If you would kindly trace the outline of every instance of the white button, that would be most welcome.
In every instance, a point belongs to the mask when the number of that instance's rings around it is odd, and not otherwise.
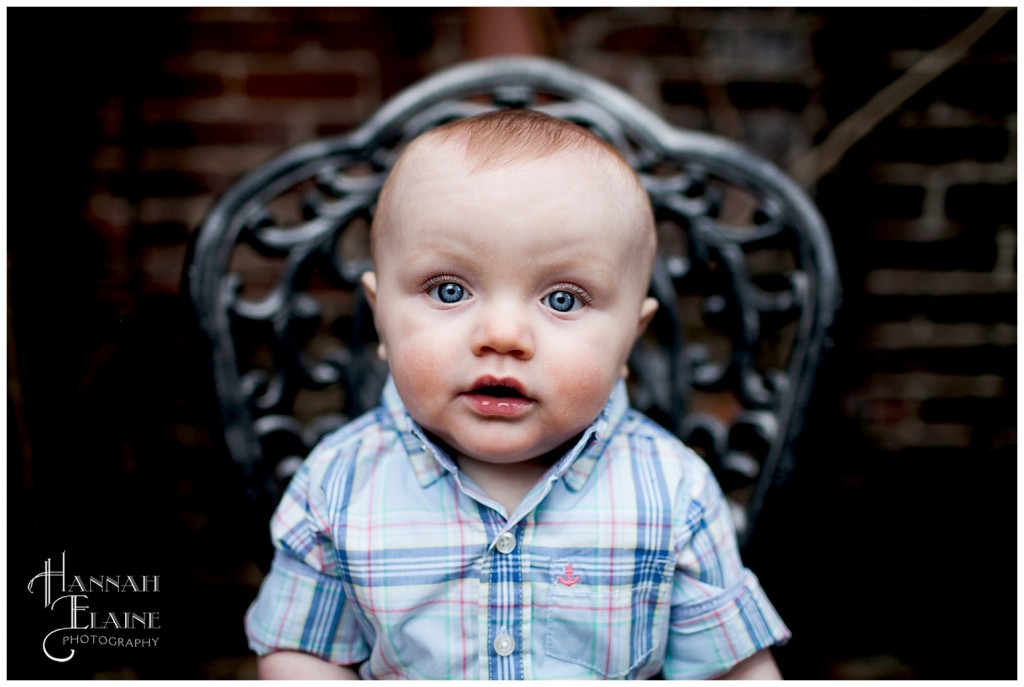
[[[503,632],[496,636],[493,645],[496,653],[501,656],[509,656],[515,649],[515,641],[511,636]]]
[[[511,553],[516,548],[516,538],[511,532],[503,532],[497,539],[495,544],[498,551],[503,554]]]

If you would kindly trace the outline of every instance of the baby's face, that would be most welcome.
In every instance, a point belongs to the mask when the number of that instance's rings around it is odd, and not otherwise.
[[[620,375],[632,345],[656,307],[647,297],[647,258],[628,236],[636,222],[622,200],[623,191],[590,163],[565,154],[472,172],[455,153],[430,154],[403,170],[386,223],[376,241],[376,271],[364,279],[395,384],[413,419],[459,453],[486,462],[511,463],[543,456],[578,434],[596,418]]]

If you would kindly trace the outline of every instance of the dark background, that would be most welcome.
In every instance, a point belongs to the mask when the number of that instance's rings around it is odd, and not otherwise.
[[[188,342],[188,310],[179,292],[185,246],[212,202],[239,174],[291,145],[353,128],[390,95],[435,70],[481,54],[525,50],[559,58],[621,87],[678,125],[731,136],[799,176],[818,202],[834,238],[845,295],[833,353],[822,372],[793,479],[773,500],[747,558],[796,636],[776,657],[788,678],[1016,678],[1016,10],[1011,10],[921,83],[906,79],[985,13],[984,8],[534,9],[510,23],[483,10],[335,8],[123,9],[8,8],[8,322],[8,678],[232,678],[253,676],[240,616],[255,593],[267,544],[262,526],[254,528],[232,468],[218,444],[202,358]],[[159,594],[90,596],[96,609],[160,611],[159,646],[130,650],[87,646],[67,665],[47,661],[39,649],[44,633],[68,623],[25,586],[49,558],[57,567],[64,551],[69,575],[161,575]],[[850,119],[867,122],[840,150],[838,165],[814,174],[798,162],[809,149],[837,144],[834,135]],[[891,107],[873,121],[863,107],[893,83]]]

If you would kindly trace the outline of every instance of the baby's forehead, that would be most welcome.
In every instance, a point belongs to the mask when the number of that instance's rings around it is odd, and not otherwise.
[[[604,142],[579,139],[571,145],[550,145],[550,141],[525,140],[504,144],[492,136],[474,139],[449,131],[429,132],[414,141],[404,150],[385,185],[376,210],[371,237],[377,247],[384,235],[407,237],[409,230],[419,232],[424,213],[436,218],[438,213],[488,213],[489,200],[517,217],[518,211],[509,207],[541,208],[540,218],[566,219],[566,224],[577,224],[589,215],[595,222],[610,221],[626,245],[612,239],[610,249],[652,254],[654,223],[647,191],[624,159]],[[555,220],[549,226],[560,226]]]
[[[400,186],[409,181],[446,179],[458,181],[468,189],[490,177],[520,173],[525,167],[535,173],[543,173],[553,170],[565,175],[565,181],[588,179],[593,183],[601,184],[606,192],[627,194],[636,191],[638,187],[631,170],[613,154],[597,145],[578,148],[548,149],[505,149],[498,147],[472,149],[465,141],[458,138],[441,139],[425,136],[415,142],[404,152],[389,181],[390,186]]]

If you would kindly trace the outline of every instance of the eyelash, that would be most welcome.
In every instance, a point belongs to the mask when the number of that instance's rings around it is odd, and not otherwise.
[[[422,284],[421,289],[424,292],[428,292],[433,288],[439,285],[447,283],[454,283],[459,285],[468,292],[469,290],[467,285],[460,279],[454,275],[443,274],[432,277]]]
[[[550,297],[550,295],[559,291],[565,291],[580,299],[586,305],[590,305],[593,300],[589,293],[577,285],[568,283],[561,283],[554,286],[547,291],[544,298]]]

